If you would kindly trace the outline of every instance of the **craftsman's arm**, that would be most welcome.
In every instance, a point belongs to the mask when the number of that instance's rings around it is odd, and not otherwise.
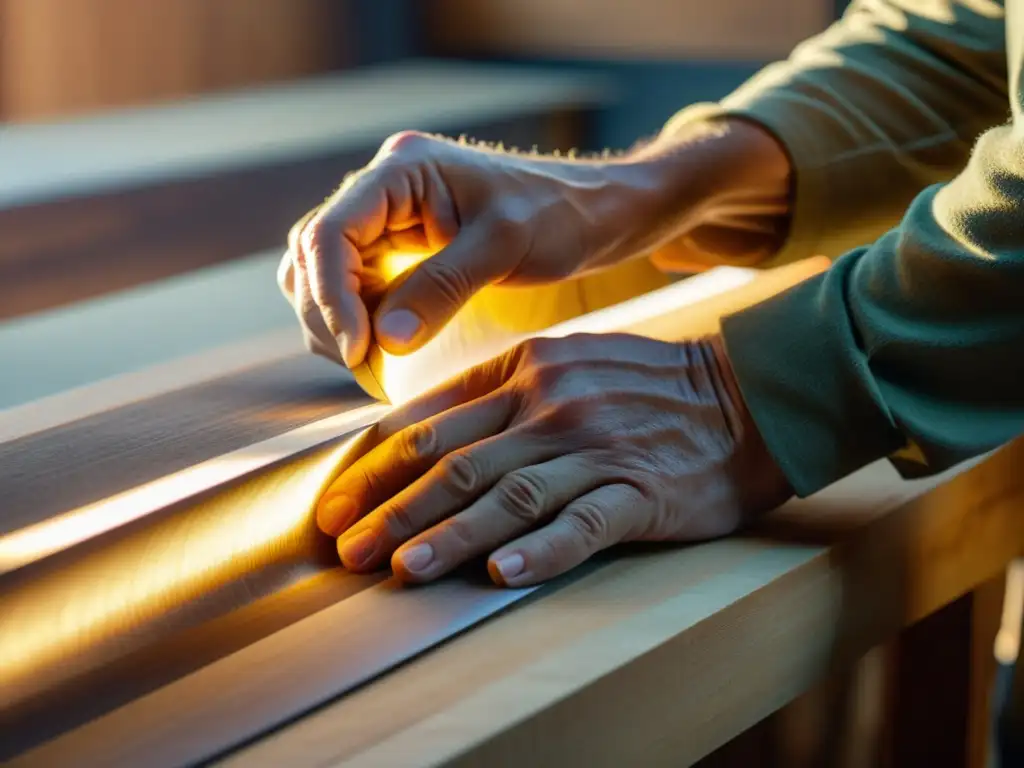
[[[874,460],[901,450],[911,463],[896,462],[899,469],[929,472],[938,471],[1003,444],[1024,432],[1024,165],[1024,123],[1019,116],[1010,124],[990,130],[980,139],[965,170],[949,184],[931,186],[915,199],[899,226],[873,244],[844,254],[827,273],[724,322],[725,342],[742,391],[768,446],[798,493],[808,494]],[[1020,93],[1014,98],[1014,114],[1020,116]]]
[[[844,17],[825,32],[798,47],[788,60],[771,65],[717,105],[699,104],[680,112],[666,127],[659,141],[672,141],[715,115],[749,119],[766,128],[781,141],[792,162],[793,195],[785,245],[769,263],[777,264],[815,254],[835,256],[878,237],[897,222],[915,196],[929,184],[947,181],[962,168],[978,135],[1007,118],[1007,83],[1003,2],[992,0],[854,0]],[[719,234],[709,230],[710,252],[718,245],[724,261],[730,260],[737,230],[750,230],[764,224],[765,194],[753,189],[741,199]],[[673,243],[684,262],[691,241]],[[752,203],[752,215],[744,215],[743,202]],[[771,189],[765,178],[762,189]]]

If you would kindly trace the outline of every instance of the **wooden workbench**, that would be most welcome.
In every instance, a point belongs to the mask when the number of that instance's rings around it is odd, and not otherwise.
[[[518,601],[497,599],[507,610],[471,627],[292,722],[220,757],[224,763],[246,765],[690,765],[834,765],[818,745],[782,752],[760,733],[790,729],[793,711],[814,713],[794,730],[828,737],[842,716],[843,702],[820,688],[853,676],[868,651],[885,660],[867,766],[976,766],[983,751],[991,649],[1003,570],[1024,544],[1021,442],[937,478],[904,483],[886,463],[873,466],[807,500],[790,503],[744,536],[695,546],[621,549]],[[437,128],[430,98],[388,115],[346,114],[305,136],[291,123],[271,138],[284,154],[265,153],[254,136],[239,149],[236,128],[276,99],[296,99],[314,113],[337,95],[335,82],[276,91],[263,106],[251,96],[26,133],[4,132],[5,158],[62,148],[75,161],[0,182],[0,223],[9,237],[0,253],[4,318],[31,312],[0,327],[0,490],[0,604],[21,573],[3,574],[11,533],[113,498],[141,499],[147,486],[203,466],[227,484],[240,451],[257,479],[267,463],[260,453],[314,433],[367,402],[343,372],[303,352],[291,313],[272,285],[276,252],[193,273],[193,267],[231,260],[282,241],[285,225],[372,148],[380,132],[416,125]],[[372,645],[442,620],[465,584],[399,591],[383,575],[352,581],[319,551],[301,563],[321,581],[307,595],[272,594],[254,636],[188,635],[174,646],[188,658],[144,654],[122,679],[166,665],[151,680],[127,688],[21,763],[30,765],[101,764],[111,755],[130,765],[160,763],[153,745],[191,736],[216,736],[259,705],[302,696],[316,683],[329,692],[331,674]],[[556,136],[560,113],[601,101],[587,83],[465,71],[432,67],[371,74],[370,82],[462,93],[461,108],[444,118],[501,133],[529,118],[528,134]],[[225,146],[201,158],[192,140],[156,151],[143,138],[166,121],[216,126]],[[341,89],[351,103],[363,104],[367,82],[354,81]],[[77,693],[84,701],[113,696],[87,680]],[[231,599],[252,599],[253,580],[241,579]],[[17,724],[51,727],[55,709]],[[18,631],[0,612],[0,643]],[[255,229],[236,226],[241,210],[254,211]],[[0,744],[11,735],[0,696]],[[69,305],[129,285],[131,291]]]
[[[1020,472],[1024,443],[1017,443],[938,477],[906,483],[885,463],[872,466],[809,499],[791,502],[744,536],[688,547],[650,547],[619,550],[508,606],[506,611],[427,651],[293,722],[221,757],[230,765],[689,765],[729,743],[824,680],[852,669],[865,652],[888,643],[893,694],[886,697],[884,751],[891,765],[963,765],[980,747],[983,706],[993,627],[983,626],[993,604],[987,596],[1024,541],[1024,481]],[[6,484],[23,514],[46,512],[27,498],[61,499],[73,492],[97,500],[152,479],[154,467],[187,466],[318,423],[361,402],[334,367],[305,355],[275,332],[174,362],[17,407],[4,413]],[[374,643],[444,621],[458,585],[408,590],[376,578],[355,588],[342,585],[334,597],[160,685],[28,754],[19,765],[137,763],[160,743],[221,732],[249,710],[291,697],[296,701]],[[79,456],[61,488],[37,461],[59,444]],[[947,649],[937,666],[922,650]],[[244,419],[217,412],[245,405]],[[930,675],[928,695],[919,694],[923,675]],[[291,408],[273,394],[291,391]],[[307,394],[297,400],[296,382],[304,382]],[[95,456],[75,451],[92,445]]]
[[[798,696],[833,670],[851,664],[863,653],[999,575],[1024,542],[1024,484],[1018,470],[1024,457],[1024,444],[1018,443],[975,465],[926,482],[901,482],[888,465],[875,465],[806,501],[794,502],[772,516],[759,534],[682,549],[621,553],[598,568],[495,619],[363,689],[252,746],[226,762],[232,765],[688,765],[711,752]],[[345,651],[323,635],[304,651],[325,664]]]

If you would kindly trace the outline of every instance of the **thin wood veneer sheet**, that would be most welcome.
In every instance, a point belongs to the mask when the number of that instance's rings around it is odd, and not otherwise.
[[[234,586],[267,593],[280,586],[282,574],[311,572],[323,567],[338,567],[315,525],[313,507],[351,444],[347,442],[315,450],[226,487],[204,499],[193,501],[80,557],[64,557],[49,568],[7,585],[0,599],[0,688],[5,692],[0,717],[0,742],[16,738],[6,725],[16,721],[18,706],[159,639],[180,610]],[[187,765],[243,742],[353,688],[520,599],[531,590],[503,590],[488,584],[456,578],[427,589],[411,590],[374,579],[361,580],[356,592],[329,608],[347,627],[348,644],[332,658],[302,659],[303,648],[279,648],[267,661],[279,666],[308,665],[294,687],[275,690],[260,698],[227,703],[210,691],[215,710],[194,718],[188,728],[165,724],[154,729],[142,754],[117,754],[132,745],[94,743],[59,760],[27,753],[18,764]],[[173,695],[173,684],[148,696],[156,701]],[[134,704],[108,717],[134,719]],[[0,758],[11,758],[10,746],[0,749]],[[238,683],[225,679],[225,690]],[[311,663],[320,671],[309,675]],[[251,669],[256,677],[267,670]]]
[[[236,585],[259,592],[261,574],[268,574],[324,568],[325,537],[315,528],[314,507],[322,492],[338,473],[354,441],[348,439],[280,457],[262,469],[187,498],[88,542],[5,576],[0,593],[0,686],[7,701],[0,705],[0,734],[3,712],[152,641],[182,608]],[[219,681],[188,718],[167,719],[167,706],[173,706],[175,682],[23,756],[15,765],[52,765],[71,761],[78,765],[184,765],[236,746],[378,675],[523,598],[532,590],[504,590],[466,578],[453,578],[425,588],[401,589],[391,582],[375,583],[315,615],[317,622],[340,622],[344,639],[331,658],[308,659],[290,640],[313,620],[312,616],[249,647],[248,659],[258,657],[249,686],[229,677]],[[720,315],[750,305],[821,270],[822,262],[796,264],[758,276],[747,270],[722,269],[552,328],[539,335],[561,336],[576,331],[631,331],[668,340],[713,331]],[[90,739],[104,724],[123,723],[124,731],[147,734],[137,739]],[[260,680],[288,681],[269,690]],[[216,662],[203,679],[216,678]],[[387,407],[375,406],[374,421]]]

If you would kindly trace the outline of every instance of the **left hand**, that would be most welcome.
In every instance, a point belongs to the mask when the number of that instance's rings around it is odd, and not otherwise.
[[[396,575],[408,582],[432,581],[472,558],[489,553],[488,571],[498,584],[517,587],[537,583],[567,571],[600,550],[624,541],[692,541],[727,535],[752,516],[781,504],[791,493],[744,406],[723,347],[718,339],[673,344],[622,334],[532,340],[456,378],[431,393],[391,413],[377,427],[374,446],[358,458],[328,489],[317,508],[320,528],[338,538],[338,550],[345,567],[359,572],[380,568],[389,558]]]

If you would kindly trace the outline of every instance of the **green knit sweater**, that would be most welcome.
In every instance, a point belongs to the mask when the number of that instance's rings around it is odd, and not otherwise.
[[[1024,434],[1024,84],[1024,0],[855,0],[843,18],[822,34],[798,47],[788,61],[771,65],[717,106],[717,111],[753,119],[773,133],[789,151],[795,170],[795,197],[789,242],[772,264],[821,253],[838,257],[829,272],[724,322],[725,341],[745,397],[769,447],[798,494],[807,495],[873,461],[889,455],[903,474],[940,471]],[[666,130],[708,113],[706,104],[679,114]]]

